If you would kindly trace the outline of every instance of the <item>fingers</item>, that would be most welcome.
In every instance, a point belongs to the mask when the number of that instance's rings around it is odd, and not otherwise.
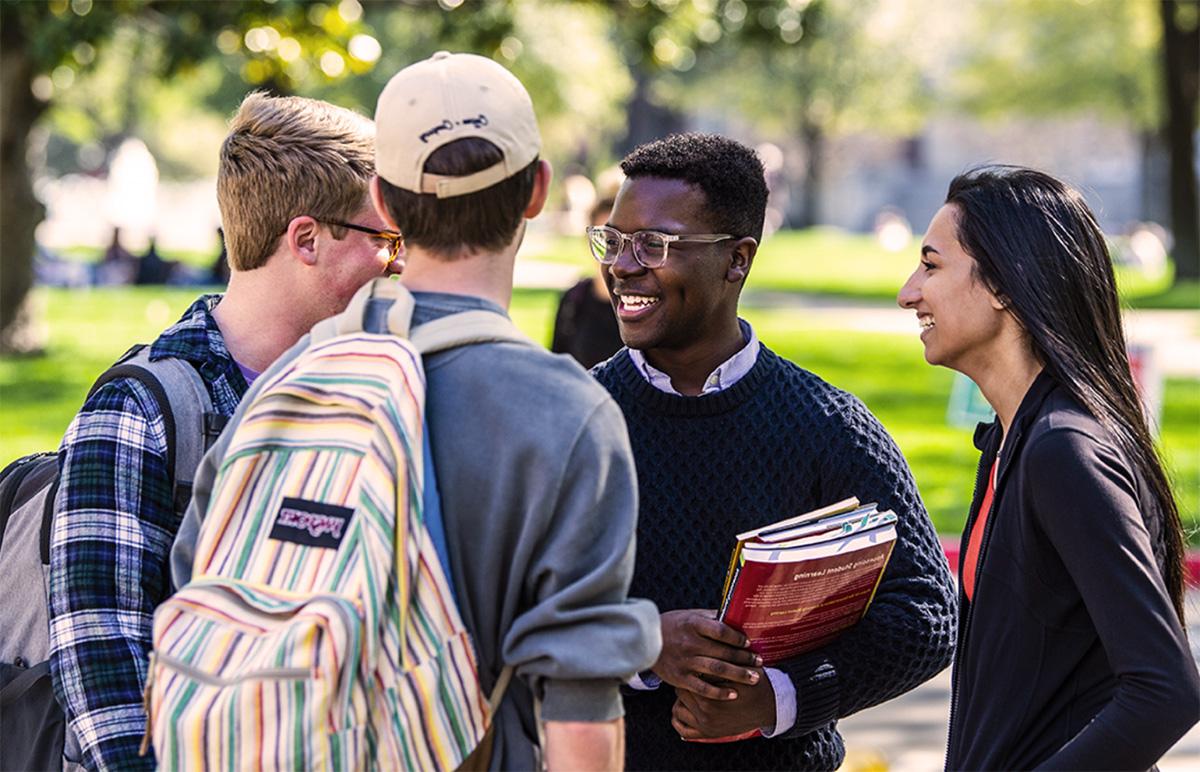
[[[697,657],[692,660],[693,668],[696,673],[711,676],[731,683],[752,686],[758,683],[760,676],[758,671],[738,666],[724,660],[706,657]]]
[[[682,740],[695,740],[703,737],[701,731],[697,728],[698,722],[691,710],[682,702],[677,700],[673,708],[671,724]]]
[[[761,657],[748,649],[749,641],[744,634],[713,618],[711,611],[699,610],[685,610],[663,613],[663,632],[664,648],[675,649],[687,656],[705,656],[748,667],[762,666]]]
[[[737,699],[737,692],[726,686],[719,686],[708,682],[696,675],[688,675],[676,687],[693,693],[711,700],[722,701]]]
[[[742,633],[714,618],[703,615],[710,612],[701,612],[688,619],[689,623],[696,634],[738,649],[745,649],[749,644],[748,638]]]
[[[664,680],[674,686],[690,690],[714,700],[724,700],[736,698],[729,686],[754,686],[762,677],[750,669],[762,665],[761,657],[743,646],[747,641],[743,634],[716,620],[711,611],[689,609],[666,612],[662,615],[663,645],[660,656],[653,669]],[[726,682],[723,686],[715,686],[709,681]]]
[[[733,665],[748,667],[760,667],[764,664],[761,656],[747,648],[731,648],[726,646],[721,648],[720,659]]]

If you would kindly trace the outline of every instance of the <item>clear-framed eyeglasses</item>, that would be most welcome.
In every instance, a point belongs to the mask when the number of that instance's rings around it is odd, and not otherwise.
[[[610,265],[616,262],[627,241],[631,244],[633,257],[639,264],[648,269],[662,268],[666,261],[670,244],[677,242],[715,243],[736,237],[728,234],[687,234],[677,235],[648,230],[638,231],[632,234],[627,234],[608,226],[589,226],[586,230],[588,237],[591,254],[601,264]]]

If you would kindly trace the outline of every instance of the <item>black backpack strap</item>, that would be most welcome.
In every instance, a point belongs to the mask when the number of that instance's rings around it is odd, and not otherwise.
[[[22,457],[12,462],[0,472],[0,547],[2,547],[4,534],[7,529],[9,519],[13,512],[24,504],[42,487],[49,481],[57,478],[57,452],[41,452]]]

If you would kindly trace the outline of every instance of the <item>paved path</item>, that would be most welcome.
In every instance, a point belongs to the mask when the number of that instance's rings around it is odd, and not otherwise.
[[[922,686],[888,703],[862,712],[838,723],[847,747],[847,757],[842,769],[851,772],[923,772],[941,769],[944,759],[950,690],[950,676],[947,670]],[[1191,730],[1157,765],[1164,772],[1200,771],[1200,724]],[[1193,589],[1188,593],[1187,604],[1189,635],[1194,655],[1200,663],[1200,590]]]

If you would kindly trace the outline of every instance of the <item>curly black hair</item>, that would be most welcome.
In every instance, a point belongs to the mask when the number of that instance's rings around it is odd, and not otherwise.
[[[741,237],[750,236],[761,242],[768,193],[763,164],[754,150],[734,140],[715,134],[691,132],[672,135],[638,146],[622,160],[620,166],[628,178],[651,177],[682,180],[697,187],[704,193],[715,230]]]

